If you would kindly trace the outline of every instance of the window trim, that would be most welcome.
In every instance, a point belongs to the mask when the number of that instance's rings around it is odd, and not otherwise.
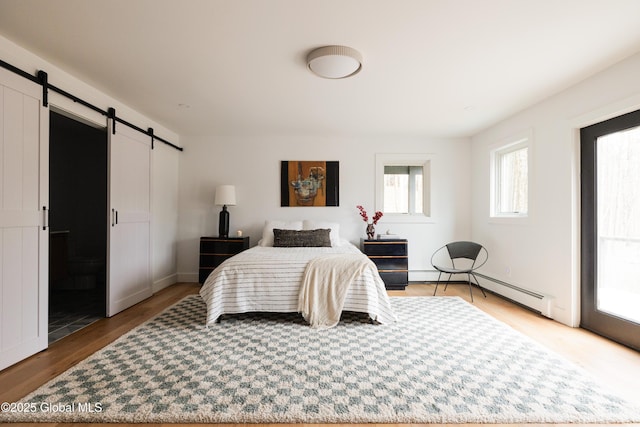
[[[533,153],[533,134],[531,130],[525,131],[504,139],[490,148],[490,186],[489,221],[497,223],[523,223],[528,221],[531,217],[532,205],[532,173],[533,169],[532,165]],[[499,211],[499,199],[500,187],[499,175],[500,171],[499,166],[501,156],[514,152],[527,147],[527,213],[505,212]]]
[[[423,169],[423,213],[414,214],[392,213],[385,213],[384,217],[384,221],[388,223],[429,223],[433,222],[431,178],[432,174],[432,163],[434,156],[431,154],[407,154],[385,153],[376,153],[375,158],[375,204],[376,210],[383,211],[384,207],[384,166],[421,166]]]

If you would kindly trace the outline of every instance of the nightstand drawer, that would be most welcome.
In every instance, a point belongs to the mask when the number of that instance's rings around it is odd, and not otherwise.
[[[222,254],[205,254],[201,253],[199,258],[201,267],[213,269],[222,263],[222,262],[231,257],[235,255],[230,253]]]
[[[207,255],[213,254],[217,255],[228,254],[234,255],[248,248],[248,237],[244,238],[201,238],[200,245],[200,255],[208,254]]]
[[[379,270],[401,270],[406,271],[408,268],[408,257],[382,256],[368,256],[376,265]]]
[[[407,256],[407,241],[395,241],[364,240],[363,245],[363,251],[366,255],[371,256],[381,255],[390,256]]]
[[[392,272],[380,271],[379,273],[385,284],[386,289],[403,290],[406,286],[408,282],[408,272]]]

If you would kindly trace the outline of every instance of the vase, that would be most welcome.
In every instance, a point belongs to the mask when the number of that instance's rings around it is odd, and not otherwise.
[[[374,239],[375,231],[374,225],[372,224],[367,224],[366,230],[367,238],[370,240]]]

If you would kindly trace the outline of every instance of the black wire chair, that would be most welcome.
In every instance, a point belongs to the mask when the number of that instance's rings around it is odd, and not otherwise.
[[[468,281],[471,300],[473,302],[472,286],[471,275],[475,280],[477,285],[486,299],[486,294],[484,290],[480,285],[474,271],[483,266],[488,259],[488,251],[481,245],[475,242],[463,241],[458,241],[447,244],[435,251],[431,258],[431,264],[439,273],[434,295],[435,296],[443,273],[450,275],[445,286],[445,292],[453,274],[467,274]]]

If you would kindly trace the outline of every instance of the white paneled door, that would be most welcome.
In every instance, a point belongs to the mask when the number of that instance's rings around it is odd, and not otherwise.
[[[110,151],[109,180],[110,184],[109,193],[109,265],[107,283],[107,315],[111,316],[151,296],[152,292],[152,283],[150,261],[151,202],[150,198],[151,172],[151,140],[149,136],[123,125],[117,125],[115,134],[113,130],[113,120],[110,119],[109,142]]]
[[[42,87],[8,71],[0,68],[0,369],[7,367],[47,347],[48,309],[48,233],[46,226],[46,207],[48,203],[48,109],[42,106]]]

